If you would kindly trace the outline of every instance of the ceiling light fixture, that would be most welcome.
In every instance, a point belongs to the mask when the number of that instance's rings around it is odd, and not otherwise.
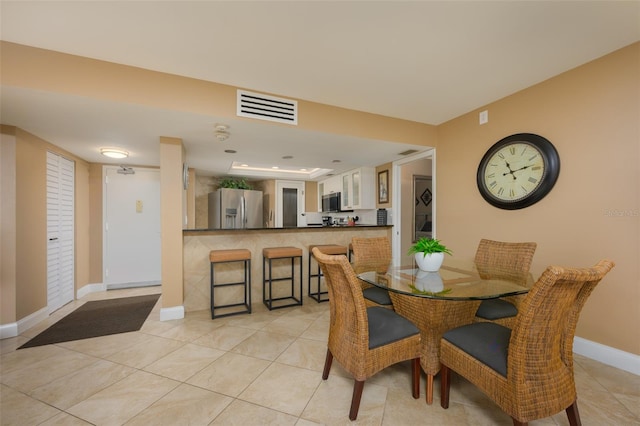
[[[112,148],[101,148],[100,151],[102,155],[112,158],[119,159],[126,158],[130,155],[129,154],[128,152],[120,149]]]
[[[230,133],[228,132],[229,126],[224,124],[215,124],[215,132],[214,134],[218,142],[223,142],[227,140],[230,136]]]

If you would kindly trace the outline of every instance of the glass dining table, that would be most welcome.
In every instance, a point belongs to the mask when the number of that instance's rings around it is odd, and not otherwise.
[[[394,266],[388,263],[371,262],[363,263],[354,263],[353,267],[359,279],[372,285],[388,290],[395,311],[412,321],[421,331],[422,344],[421,355],[421,365],[427,376],[426,400],[429,405],[433,403],[433,379],[440,370],[439,352],[441,336],[450,329],[473,322],[478,308],[482,300],[526,294],[534,283],[531,274],[517,275],[511,271],[486,268],[478,269],[472,260],[462,260],[448,257],[438,272],[427,272],[419,270],[415,264],[406,266]]]

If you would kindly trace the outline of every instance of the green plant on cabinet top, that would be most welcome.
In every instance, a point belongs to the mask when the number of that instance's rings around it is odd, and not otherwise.
[[[222,188],[245,189],[249,190],[253,189],[251,184],[247,182],[245,178],[239,178],[227,177],[219,180],[219,187]]]

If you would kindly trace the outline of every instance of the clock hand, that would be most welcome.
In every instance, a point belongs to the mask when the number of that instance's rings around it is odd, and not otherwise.
[[[511,174],[514,180],[516,180],[516,177],[513,170],[512,171],[509,164],[506,160],[505,163],[509,171],[504,173],[503,172],[503,176],[506,176],[507,174]]]
[[[519,169],[513,170],[513,172],[516,172],[527,168],[532,167],[532,165],[528,165],[523,167],[522,167]]]

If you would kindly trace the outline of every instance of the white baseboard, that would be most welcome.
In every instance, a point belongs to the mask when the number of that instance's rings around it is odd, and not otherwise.
[[[48,312],[48,308],[45,307],[37,311],[18,321],[13,323],[0,325],[0,339],[15,337],[21,333],[29,329],[45,319],[49,316]]]
[[[586,357],[634,374],[640,376],[640,356],[610,347],[575,336],[573,349],[575,353]]]
[[[185,317],[185,313],[184,306],[174,306],[176,307],[165,308],[161,308],[160,313],[160,320],[165,321],[178,319],[182,319]]]
[[[0,339],[4,339],[8,338],[15,337],[18,335],[18,325],[15,321],[14,323],[0,325]]]
[[[96,283],[92,284],[88,284],[78,289],[76,296],[77,299],[80,299],[85,296],[91,293],[102,291],[106,291],[106,287],[104,283]]]
[[[113,284],[106,284],[106,290],[124,289],[131,288],[145,287],[152,286],[156,286],[161,285],[161,281],[147,281],[143,282],[132,282]]]

